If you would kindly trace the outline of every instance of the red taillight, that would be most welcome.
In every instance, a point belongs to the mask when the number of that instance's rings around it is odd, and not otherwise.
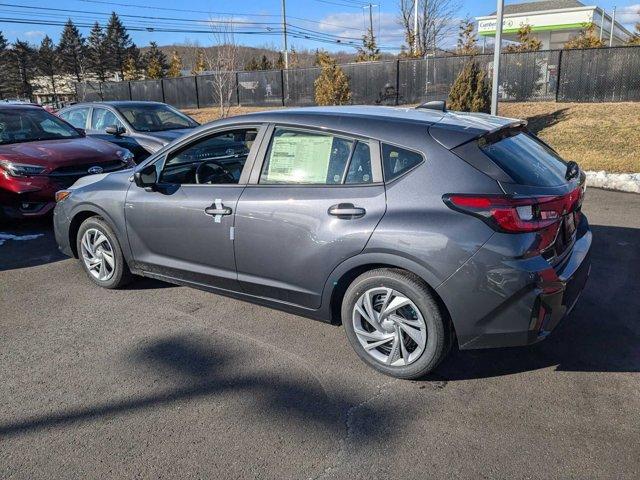
[[[582,198],[582,190],[580,187],[563,196],[515,197],[504,195],[482,195],[450,194],[443,197],[444,202],[452,209],[478,217],[499,231],[510,233],[536,232],[547,229],[543,234],[548,240],[546,244],[554,238],[563,215],[573,211],[580,206]]]

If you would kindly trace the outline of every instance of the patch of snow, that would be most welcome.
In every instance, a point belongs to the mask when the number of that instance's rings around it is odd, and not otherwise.
[[[8,240],[21,241],[33,240],[39,237],[43,236],[43,234],[21,235],[16,235],[0,232],[0,247]]]
[[[613,173],[609,173],[605,171],[585,171],[587,185],[593,187],[636,193],[640,193],[640,173],[627,173],[623,174]]]

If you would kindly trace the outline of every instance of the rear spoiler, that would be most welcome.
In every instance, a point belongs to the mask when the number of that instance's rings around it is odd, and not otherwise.
[[[456,122],[443,122],[441,121],[430,126],[429,131],[430,135],[439,143],[447,149],[452,149],[474,140],[485,138],[490,141],[493,138],[498,137],[506,132],[524,129],[527,125],[527,121],[523,120],[500,118],[501,117],[456,115]]]

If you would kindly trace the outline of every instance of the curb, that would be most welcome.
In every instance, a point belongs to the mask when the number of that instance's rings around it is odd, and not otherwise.
[[[620,174],[616,173],[608,173],[605,171],[585,171],[587,186],[591,187],[635,193],[640,193],[640,173],[624,173]]]

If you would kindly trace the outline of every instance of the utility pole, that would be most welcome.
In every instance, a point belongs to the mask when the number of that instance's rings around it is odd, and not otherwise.
[[[414,55],[417,55],[418,51],[418,0],[414,0],[414,25],[413,34],[414,32],[413,47]]]
[[[613,42],[613,36],[615,25],[616,8],[614,5],[613,9],[611,21],[610,35],[609,42],[609,47],[611,47]]]
[[[372,9],[373,7],[377,7],[379,5],[370,3],[368,5],[361,7],[364,8],[368,8],[369,10],[369,19],[370,27],[369,29],[371,34],[372,40],[375,40],[373,22]]]
[[[285,4],[286,0],[282,0],[282,13],[283,35],[284,60],[285,69],[288,69],[288,56],[287,37],[287,33],[286,10],[286,6]]]
[[[498,111],[498,97],[499,75],[500,65],[501,43],[503,20],[503,14],[504,0],[497,0],[496,32],[495,41],[492,86],[491,111],[491,115],[497,115]]]

